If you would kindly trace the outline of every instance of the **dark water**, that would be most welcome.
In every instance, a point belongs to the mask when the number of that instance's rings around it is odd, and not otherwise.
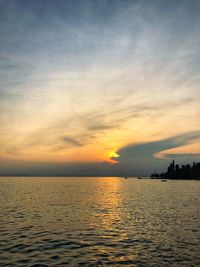
[[[0,266],[123,266],[200,266],[200,181],[169,181],[164,183],[159,180],[146,180],[111,178],[5,178],[1,177],[0,183]]]

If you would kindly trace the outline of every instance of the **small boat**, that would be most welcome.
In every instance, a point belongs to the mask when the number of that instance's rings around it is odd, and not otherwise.
[[[162,179],[161,182],[167,182],[167,180],[166,179]]]
[[[128,177],[124,177],[124,179],[128,179]]]
[[[142,179],[142,177],[137,177],[137,179]]]

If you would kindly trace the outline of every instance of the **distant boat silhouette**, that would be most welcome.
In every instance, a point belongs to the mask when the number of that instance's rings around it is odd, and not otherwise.
[[[166,179],[162,179],[161,182],[167,182],[167,180]]]
[[[142,179],[142,177],[137,177],[137,179]]]
[[[128,179],[128,177],[124,177],[124,179]]]

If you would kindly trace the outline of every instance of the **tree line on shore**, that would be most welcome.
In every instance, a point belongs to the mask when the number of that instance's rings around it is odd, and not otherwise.
[[[183,165],[180,167],[177,163],[176,165],[174,159],[170,164],[167,170],[167,172],[163,173],[155,173],[151,174],[151,178],[157,179],[155,178],[174,179],[183,179],[200,180],[200,162],[195,163],[194,161],[192,165],[189,164]]]

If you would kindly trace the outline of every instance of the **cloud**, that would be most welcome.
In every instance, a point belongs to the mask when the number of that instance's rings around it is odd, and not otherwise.
[[[178,135],[168,138],[162,140],[149,142],[145,143],[135,144],[130,144],[118,150],[117,153],[121,156],[118,158],[114,158],[114,160],[120,161],[120,162],[128,160],[137,159],[144,159],[150,160],[155,157],[153,156],[157,153],[160,153],[170,149],[184,146],[199,138],[200,138],[200,131],[192,131],[194,132],[190,132]]]
[[[85,144],[83,144],[79,141],[74,138],[69,136],[65,136],[63,139],[65,142],[71,144],[73,146],[80,147],[84,145]]]
[[[55,161],[60,150],[67,149],[71,151],[89,144],[93,144],[102,143],[102,150],[109,145],[101,141],[113,138],[113,142],[118,146],[119,135],[130,140],[130,135],[136,131],[141,132],[142,138],[150,138],[156,136],[158,128],[170,135],[173,130],[171,126],[176,117],[178,132],[196,129],[199,122],[198,103],[199,81],[199,21],[200,2],[196,1],[162,1],[110,1],[106,0],[98,1],[87,0],[83,1],[62,0],[50,1],[44,1],[0,1],[0,33],[1,37],[0,52],[0,116],[1,152],[24,154],[29,150],[36,152],[39,147],[38,158],[41,151],[54,151]],[[153,152],[149,144],[142,148],[150,151],[147,156],[138,151],[138,156],[149,158]],[[173,146],[168,139],[168,143],[162,144],[162,149]],[[130,153],[122,150],[121,160],[128,161],[124,153]],[[151,126],[147,125],[147,120],[155,123]],[[149,128],[155,128],[150,134]],[[144,135],[142,132],[147,132],[150,136]],[[160,150],[159,143],[154,143]],[[135,147],[135,152],[140,149]]]
[[[95,162],[97,163],[91,162],[86,163],[80,162],[75,163],[73,162],[63,163],[47,162],[43,162],[15,160],[0,160],[0,175],[22,175],[45,176],[110,176],[117,175],[113,164],[106,162]]]
[[[120,173],[124,173],[128,175],[133,174],[144,174],[148,175],[152,172],[155,167],[158,170],[162,170],[166,168],[169,162],[167,162],[173,158],[173,154],[169,155],[172,157],[167,157],[168,154],[164,152],[170,149],[181,147],[189,144],[200,138],[200,131],[193,131],[171,137],[165,139],[143,143],[135,144],[129,144],[115,152],[121,156],[117,158],[111,158],[118,163],[116,167]],[[194,161],[194,154],[188,154],[186,159],[185,154],[178,156],[175,154],[175,159],[182,161]],[[162,157],[158,157],[158,153],[162,155]],[[195,158],[198,159],[198,156]]]
[[[82,147],[92,142],[107,132],[118,129],[123,129],[125,124],[131,121],[140,120],[144,117],[151,118],[154,116],[154,118],[161,117],[164,111],[165,116],[167,112],[171,112],[179,106],[183,106],[195,100],[190,97],[183,97],[183,98],[173,102],[167,101],[164,103],[156,105],[144,102],[133,104],[128,101],[121,98],[121,101],[118,100],[118,104],[109,106],[105,105],[102,109],[96,109],[92,111],[84,111],[82,114],[76,113],[71,117],[63,118],[58,118],[58,120],[49,122],[48,124],[35,129],[25,135],[18,129],[18,134],[12,135],[14,133],[13,129],[7,137],[7,129],[5,135],[2,134],[2,140],[5,140],[1,147],[1,151],[10,154],[18,154],[27,149],[41,147],[45,148],[45,150],[54,151],[65,150],[68,146],[75,147]],[[6,125],[9,126],[7,120],[5,120]],[[116,101],[114,97],[112,101]],[[64,134],[67,132],[71,134]],[[6,143],[6,149],[4,146]]]
[[[193,131],[156,141],[139,144],[130,144],[118,150],[117,152],[121,156],[117,158],[112,158],[119,164],[112,164],[108,162],[68,162],[64,163],[27,161],[13,160],[0,160],[0,175],[29,175],[74,176],[141,176],[139,175],[148,176],[156,169],[156,171],[165,171],[171,159],[175,159],[179,163],[186,163],[199,160],[200,158],[200,154],[195,154],[191,153],[185,154],[173,154],[165,153],[165,150],[186,145],[200,138],[200,131]],[[83,144],[78,141],[70,137],[66,137],[66,142],[73,146],[79,147]],[[156,158],[155,153],[163,153],[163,158]]]
[[[175,159],[185,161],[190,161],[195,160],[193,161],[200,160],[200,154],[196,153],[198,154],[191,153],[187,153],[183,154],[185,153],[177,154],[169,154],[167,153],[163,155],[163,158],[168,159]]]

